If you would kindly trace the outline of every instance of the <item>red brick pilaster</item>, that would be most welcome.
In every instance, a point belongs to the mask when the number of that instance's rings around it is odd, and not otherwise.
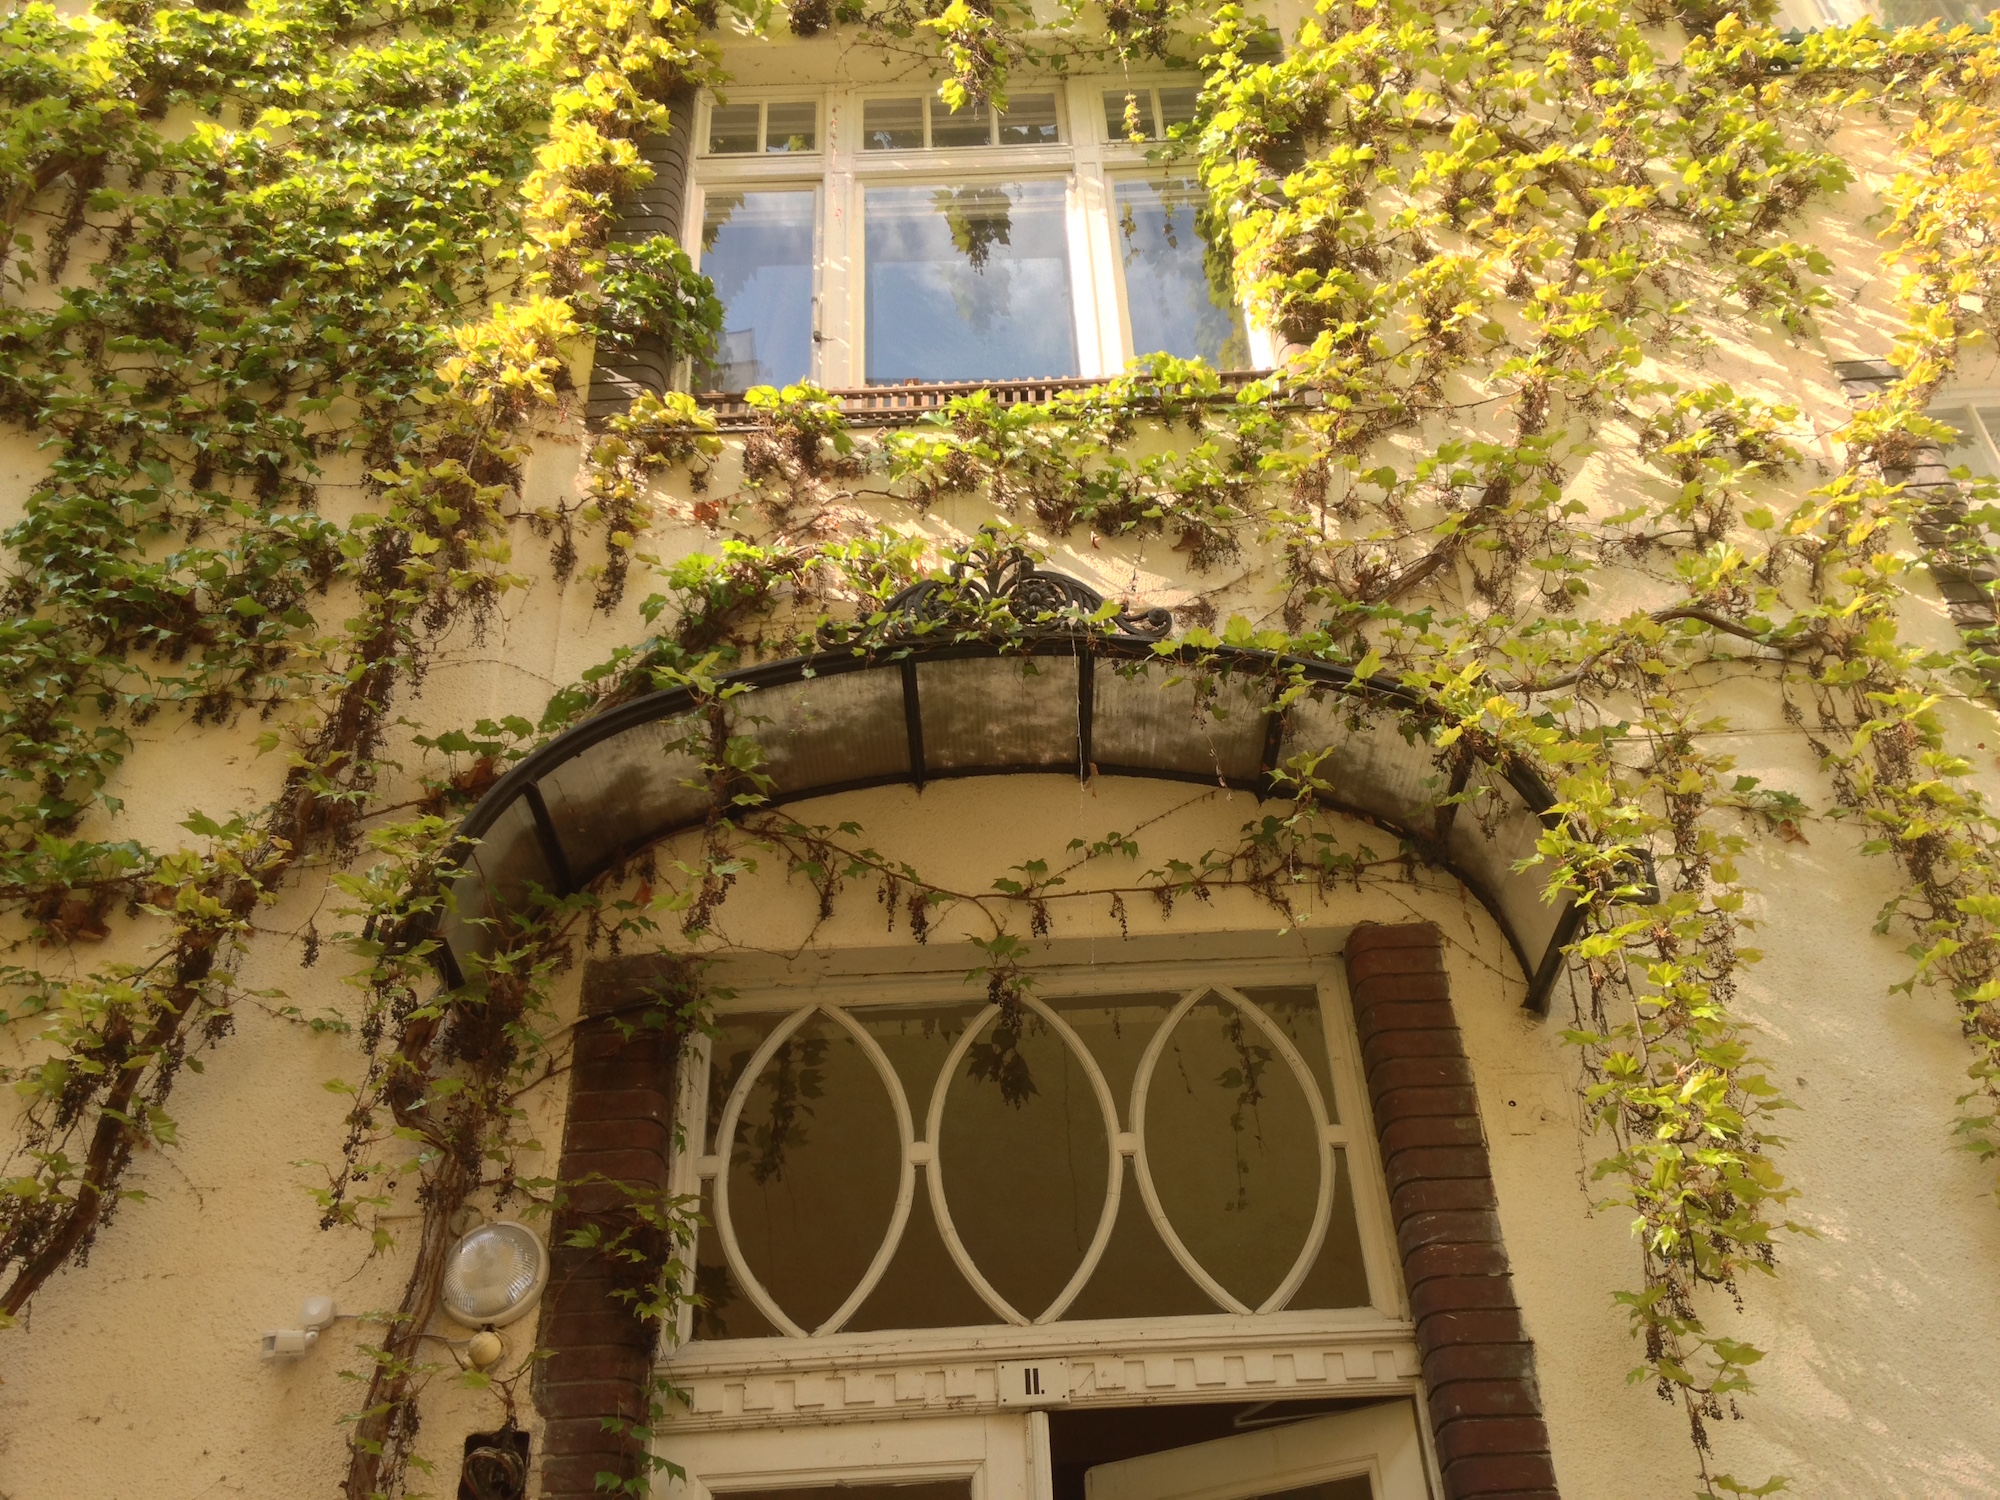
[[[598,1473],[635,1474],[641,1462],[643,1442],[603,1427],[606,1416],[644,1424],[650,1406],[650,1386],[659,1329],[636,1318],[614,1292],[630,1278],[596,1252],[567,1248],[561,1242],[570,1230],[593,1219],[614,1222],[628,1198],[608,1182],[571,1188],[551,1230],[551,1280],[540,1311],[539,1344],[551,1353],[533,1377],[536,1403],[547,1423],[540,1454],[540,1495],[549,1500],[594,1496]],[[570,1101],[558,1174],[567,1183],[598,1176],[652,1188],[666,1187],[673,1132],[673,1084],[679,1036],[656,1029],[628,1030],[657,976],[629,960],[619,964],[593,965],[584,982],[584,1016],[575,1030]]]
[[[1557,1500],[1555,1476],[1535,1378],[1534,1353],[1515,1300],[1472,1078],[1452,1009],[1440,935],[1433,925],[1358,927],[1347,942],[1346,957],[1351,994],[1423,1369],[1431,1421],[1448,1500]]]

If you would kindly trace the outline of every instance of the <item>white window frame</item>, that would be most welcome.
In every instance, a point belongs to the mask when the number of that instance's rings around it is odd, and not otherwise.
[[[693,1308],[681,1309],[673,1343],[662,1349],[661,1373],[690,1398],[672,1426],[683,1431],[763,1426],[797,1420],[837,1421],[998,1407],[1001,1361],[1053,1360],[1051,1401],[1074,1406],[1148,1404],[1161,1401],[1278,1400],[1419,1393],[1419,1363],[1348,995],[1337,950],[1313,954],[1260,952],[1238,938],[1227,952],[1135,962],[1054,964],[1037,970],[1039,994],[1079,996],[1156,992],[1218,982],[1240,989],[1313,983],[1319,988],[1339,1125],[1329,1138],[1344,1149],[1371,1300],[1370,1307],[1009,1324],[734,1340],[692,1340]],[[905,953],[805,977],[775,978],[768,970],[717,963],[717,983],[737,993],[717,1006],[718,1014],[791,1010],[815,1002],[834,1006],[932,1003],[961,993],[966,966],[960,955],[925,952],[917,969]],[[706,1156],[709,1039],[697,1036],[683,1050],[677,1094],[680,1147],[672,1167],[672,1191],[693,1196],[727,1161]],[[919,1125],[919,1162],[928,1160],[926,1133]]]
[[[1989,422],[1982,411],[2000,412],[2000,389],[1989,387],[1949,388],[1934,395],[1925,413],[1934,420],[1944,421],[1947,411],[1964,411],[1971,417],[1972,429],[1968,435],[1975,446],[1985,453],[1985,474],[2000,478],[2000,421]],[[1969,464],[1976,477],[1980,471],[1977,465]],[[1945,456],[1949,463],[1953,459],[1948,449]]]
[[[1123,373],[1134,355],[1117,244],[1114,182],[1128,176],[1192,177],[1192,164],[1170,169],[1147,160],[1156,143],[1139,146],[1109,139],[1101,99],[1108,89],[1188,86],[1189,73],[1127,78],[1116,75],[1013,83],[1015,93],[1055,93],[1060,142],[1053,145],[1000,145],[868,151],[862,148],[863,106],[868,99],[920,97],[933,89],[924,81],[851,89],[760,87],[729,90],[729,104],[813,99],[818,108],[818,150],[813,152],[706,155],[713,95],[703,94],[696,117],[692,181],[684,243],[693,247],[698,270],[701,223],[710,191],[818,187],[811,368],[806,378],[831,390],[865,386],[866,275],[863,193],[869,185],[1063,180],[1066,184],[1065,205],[1078,377],[1100,379]],[[1248,318],[1250,361],[1262,369],[1274,363],[1276,348],[1270,334]]]

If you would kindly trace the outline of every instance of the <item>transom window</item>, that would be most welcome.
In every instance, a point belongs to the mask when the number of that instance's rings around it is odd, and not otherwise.
[[[1133,359],[1161,352],[1235,370],[1270,365],[1270,339],[1245,323],[1228,283],[1227,257],[1210,246],[1204,197],[1189,168],[1148,159],[1169,132],[1192,119],[1198,92],[1182,83],[1098,80],[1018,84],[1003,108],[948,109],[932,92],[912,88],[849,91],[769,90],[706,103],[698,122],[694,201],[700,269],[714,280],[726,314],[716,357],[693,375],[697,388],[729,391],[810,380],[834,389],[916,383],[1101,377],[1124,372]]]
[[[1015,95],[1000,112],[979,103],[954,113],[933,96],[866,98],[862,104],[861,150],[870,151],[929,149],[999,145],[1054,145],[1061,139],[1055,93]]]
[[[700,1177],[706,1223],[697,1247],[697,1341],[1199,1315],[1254,1316],[1374,1305],[1356,1185],[1356,1107],[1336,1023],[1311,985],[1245,989],[1205,981],[1178,992],[1024,999],[1018,1006],[978,1002],[822,1004],[721,1015],[709,1045]]]
[[[818,102],[809,100],[765,101],[727,105],[717,102],[711,106],[705,151],[712,155],[812,152],[818,148],[817,122]]]
[[[1113,141],[1128,140],[1135,135],[1146,140],[1161,140],[1175,127],[1188,125],[1194,118],[1200,89],[1190,86],[1107,89],[1103,94],[1107,139]]]

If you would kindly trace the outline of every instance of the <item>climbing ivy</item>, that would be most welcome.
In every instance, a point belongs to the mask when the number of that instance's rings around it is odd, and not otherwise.
[[[523,913],[455,988],[437,983],[432,932],[451,912],[456,818],[512,758],[608,704],[660,686],[690,689],[719,725],[728,668],[769,653],[890,650],[920,628],[1021,645],[1025,622],[970,600],[924,627],[888,608],[898,589],[951,563],[884,521],[969,496],[1028,536],[1161,537],[1203,584],[1158,665],[1220,693],[1224,644],[1353,668],[1356,713],[1395,718],[1439,756],[1534,767],[1559,793],[1538,866],[1586,915],[1568,975],[1601,1195],[1635,1222],[1634,1372],[1685,1414],[1704,1495],[1782,1488],[1716,1471],[1708,1443],[1762,1358],[1714,1310],[1776,1264],[1791,1202],[1771,1125],[1784,1107],[1734,998],[1752,949],[1737,861],[1755,837],[1798,838],[1807,819],[1849,824],[1903,876],[1879,923],[1912,945],[1909,987],[1947,991],[1975,1048],[1958,1134],[1981,1157],[2000,1156],[2000,830],[1939,705],[1991,689],[1993,632],[1942,645],[1909,638],[1907,528],[1962,572],[1992,566],[1993,485],[1909,483],[1943,433],[1923,412],[1969,342],[1997,332],[1995,42],[1969,27],[1779,34],[1762,4],[1325,0],[1283,50],[1237,5],[1078,3],[1054,29],[990,4],[795,5],[787,22],[926,59],[949,106],[1000,100],[1018,72],[1167,61],[1201,70],[1200,115],[1162,149],[1203,182],[1232,281],[1287,347],[1282,371],[1239,390],[1175,359],[1033,407],[970,395],[918,426],[863,440],[815,388],[751,392],[757,428],[734,441],[688,396],[644,397],[591,436],[577,501],[523,503],[520,475],[536,435],[575,418],[575,369],[589,345],[662,335],[673,355],[701,353],[721,310],[670,239],[613,245],[616,203],[648,174],[637,147],[685,84],[720,81],[709,10],[668,0],[394,3],[258,0],[226,10],[104,0],[80,19],[31,4],[0,17],[0,417],[43,442],[46,464],[13,525],[0,661],[0,896],[18,925],[3,1017],[29,1030],[25,1127],[0,1199],[0,1312],[14,1314],[107,1224],[134,1150],[176,1143],[169,1099],[182,1070],[225,1061],[232,1013],[247,1002],[237,965],[288,883],[330,880],[345,911],[340,960],[359,991],[350,1115],[320,1202],[327,1225],[362,1223],[405,1181],[424,1211],[407,1290],[371,1355],[345,1492],[395,1494],[413,1450],[450,1220],[477,1193],[559,1201],[571,1185],[520,1181],[520,1094],[547,1081],[562,1040],[553,986],[581,951],[660,933],[712,946],[733,888],[762,861],[813,891],[821,917],[860,897],[921,942],[948,912],[975,922],[994,999],[1018,1015],[1028,944],[1071,902],[1109,912],[1248,890],[1289,923],[1305,895],[1408,877],[1415,850],[1348,847],[1322,810],[1336,792],[1303,757],[1230,847],[1156,855],[1150,828],[1112,832],[960,890],[838,828],[772,809],[754,741],[696,734],[720,811],[673,869],[642,856],[589,891]],[[1811,484],[1801,415],[1705,373],[1732,340],[1810,360],[1830,268],[1802,216],[1852,183],[1838,128],[1876,131],[1899,164],[1883,231],[1900,276],[1899,376],[1843,430],[1837,471]],[[648,629],[527,716],[416,735],[407,768],[395,718],[446,643],[496,626],[523,534],[615,611],[640,573]],[[135,732],[220,733],[253,722],[283,772],[263,808],[187,818],[187,846],[155,849],[130,834]],[[1698,687],[1756,685],[1825,766],[1824,808],[1736,772]],[[691,1207],[635,1193],[625,1220],[576,1228],[577,1244],[634,1265],[637,1311],[670,1318]],[[664,999],[658,1025],[700,1025],[698,981]],[[715,541],[677,562],[654,556],[675,527]],[[1262,592],[1259,617],[1222,617],[1211,599]],[[1274,665],[1281,708],[1318,689]]]

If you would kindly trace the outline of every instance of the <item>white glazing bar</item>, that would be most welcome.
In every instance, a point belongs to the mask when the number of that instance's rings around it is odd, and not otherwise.
[[[1310,1068],[1288,1036],[1263,1011],[1238,990],[1218,985],[1212,991],[1228,1000],[1259,1027],[1291,1069],[1305,1093],[1313,1119],[1315,1140],[1320,1159],[1320,1181],[1314,1217],[1304,1246],[1284,1280],[1256,1310],[1261,1313],[1282,1309],[1303,1281],[1322,1249],[1331,1214],[1335,1182],[1335,1163],[1328,1112]]]
[[[1028,1474],[1026,1500],[1054,1500],[1052,1449],[1048,1411],[1038,1409],[1027,1413],[1026,1427]]]
[[[1172,1226],[1163,1209],[1148,1164],[1145,1127],[1146,1104],[1153,1072],[1173,1030],[1198,1002],[1213,991],[1213,986],[1204,983],[1186,992],[1160,1024],[1143,1055],[1135,1077],[1129,1119],[1138,1146],[1133,1157],[1142,1200],[1158,1234],[1177,1261],[1209,1297],[1225,1310],[1245,1315],[1252,1310],[1220,1284],[1191,1253]]]
[[[808,1333],[782,1310],[747,1265],[735,1235],[729,1207],[729,1163],[736,1127],[754,1084],[779,1047],[818,1009],[810,1004],[790,1014],[779,1023],[751,1057],[730,1096],[717,1129],[716,1144],[722,1162],[714,1178],[715,1228],[731,1273],[765,1318],[789,1337],[806,1338]]]
[[[896,1202],[882,1243],[860,1282],[842,1305],[813,1332],[815,1337],[837,1332],[873,1291],[885,1273],[899,1245],[909,1217],[914,1197],[913,1125],[909,1102],[896,1072],[876,1039],[842,1009],[824,1008],[826,1012],[853,1037],[874,1066],[890,1094],[898,1131],[899,1182]]]
[[[1074,1030],[1054,1010],[1030,996],[1025,1003],[1051,1027],[1083,1067],[1098,1101],[1106,1132],[1107,1154],[1107,1179],[1104,1206],[1093,1238],[1071,1279],[1048,1307],[1033,1320],[1040,1325],[1058,1320],[1084,1288],[1097,1267],[1111,1238],[1120,1204],[1124,1162],[1118,1148],[1119,1136],[1116,1101],[1100,1066]]]
[[[926,1140],[930,1153],[926,1169],[929,1195],[937,1228],[950,1256],[975,1291],[1005,1322],[1025,1327],[1031,1321],[1012,1307],[981,1273],[966,1250],[952,1220],[944,1192],[942,1155],[939,1149],[942,1117],[946,1092],[972,1042],[992,1019],[998,1016],[1001,1008],[994,1004],[981,1011],[960,1036],[945,1060],[932,1094],[926,1121]]]
[[[1322,1014],[1327,1038],[1337,1112],[1348,1129],[1347,1146],[1357,1223],[1372,1307],[1387,1317],[1407,1316],[1407,1298],[1402,1285],[1399,1256],[1393,1234],[1385,1180],[1372,1125],[1372,1111],[1361,1078],[1358,1038],[1342,964],[1328,965],[1319,981]]]
[[[822,250],[816,308],[815,372],[822,386],[842,388],[860,384],[859,350],[861,325],[857,319],[858,195],[853,176],[853,158],[860,145],[860,103],[835,93],[825,105],[825,158],[827,165],[820,231]]]
[[[708,1144],[704,1137],[706,1105],[712,1056],[711,1038],[697,1031],[687,1037],[681,1049],[677,1074],[671,1163],[669,1173],[669,1191],[682,1199],[696,1199],[701,1187],[700,1162]],[[685,1344],[692,1336],[693,1303],[684,1299],[676,1314],[671,1336],[674,1344]],[[694,1248],[692,1243],[676,1252],[677,1273],[685,1287],[695,1285]]]

